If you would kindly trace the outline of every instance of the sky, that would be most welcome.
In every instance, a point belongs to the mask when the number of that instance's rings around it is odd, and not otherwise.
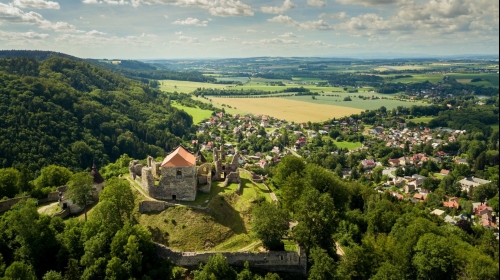
[[[0,49],[21,49],[57,51],[84,58],[132,59],[227,58],[266,56],[301,56],[354,57],[358,54],[416,54],[439,55],[478,54],[498,54],[499,44],[499,0],[244,0],[0,0]]]

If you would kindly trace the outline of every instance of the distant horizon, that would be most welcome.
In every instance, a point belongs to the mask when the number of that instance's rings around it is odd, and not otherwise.
[[[443,56],[473,53],[478,55],[498,53],[499,39],[499,1],[483,0],[308,0],[304,1],[290,0],[130,0],[79,0],[69,1],[47,0],[0,0],[0,49],[37,49],[68,53],[80,57],[136,59],[175,58],[236,58],[270,56],[297,57],[367,57],[367,53],[386,53],[388,49],[393,53],[412,57],[424,53],[433,53],[425,56]]]
[[[296,58],[343,59],[355,59],[357,60],[372,59],[391,60],[396,59],[462,59],[460,58],[469,59],[479,59],[483,58],[496,59],[500,59],[500,53],[480,54],[474,54],[468,53],[449,55],[437,55],[421,53],[389,53],[391,52],[383,53],[361,53],[330,56],[326,55],[318,56],[284,56],[262,55],[257,56],[225,57],[167,57],[147,58],[133,57],[129,58],[117,57],[82,57],[69,53],[50,50],[18,49],[0,49],[0,51],[31,51],[54,52],[76,57],[83,59],[104,59],[111,60],[115,59],[124,60],[149,61],[160,60],[209,60],[232,59],[242,59],[265,58],[281,58],[285,59]],[[395,57],[388,57],[392,55]]]

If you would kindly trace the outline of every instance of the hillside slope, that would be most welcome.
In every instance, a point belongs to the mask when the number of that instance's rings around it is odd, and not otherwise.
[[[27,168],[34,172],[49,164],[63,165],[76,170],[88,168],[94,161],[101,166],[118,158],[123,152],[135,158],[144,158],[148,155],[163,156],[168,150],[181,143],[180,137],[189,135],[193,118],[184,112],[170,106],[170,102],[167,96],[142,84],[83,61],[56,56],[52,56],[43,61],[25,57],[0,59],[0,167]]]

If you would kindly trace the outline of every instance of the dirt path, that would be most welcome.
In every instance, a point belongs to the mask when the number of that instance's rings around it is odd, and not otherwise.
[[[252,243],[247,246],[244,247],[238,250],[238,252],[247,252],[251,249],[255,247],[256,245],[260,243],[260,241],[256,241]]]
[[[150,200],[157,201],[157,200],[151,197],[144,192],[137,184],[133,179],[127,176],[126,179],[128,180],[132,187],[133,187],[143,195],[146,199]]]
[[[56,205],[60,202],[57,201],[55,202],[54,202],[50,204],[43,206],[37,209],[38,213],[43,214],[45,213],[47,209]]]

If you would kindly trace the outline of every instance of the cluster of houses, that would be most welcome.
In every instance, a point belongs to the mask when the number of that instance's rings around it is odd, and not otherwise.
[[[376,138],[385,142],[387,147],[398,147],[404,149],[407,142],[410,151],[413,150],[413,145],[425,145],[430,143],[434,149],[441,145],[457,141],[457,137],[466,133],[466,130],[442,130],[439,132],[433,132],[430,128],[414,129],[403,128],[402,130],[393,128],[385,129],[381,126],[378,126],[370,130],[365,130],[365,134],[371,134]],[[404,127],[406,123],[401,123],[399,127]]]

